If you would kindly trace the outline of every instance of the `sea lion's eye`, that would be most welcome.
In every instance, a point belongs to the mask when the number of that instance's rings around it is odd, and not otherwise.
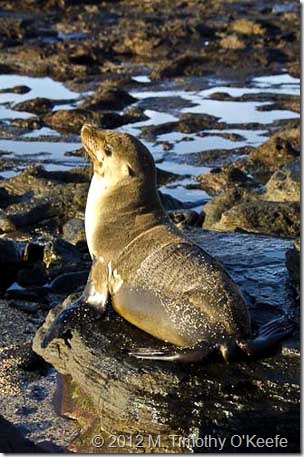
[[[104,147],[104,151],[106,155],[106,156],[110,156],[112,155],[112,151],[111,147],[107,144],[105,144]]]

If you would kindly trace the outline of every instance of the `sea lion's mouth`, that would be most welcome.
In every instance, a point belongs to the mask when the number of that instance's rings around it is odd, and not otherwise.
[[[89,124],[84,124],[81,130],[81,138],[83,146],[85,151],[92,160],[97,162],[101,167],[104,160],[106,153],[105,155],[103,144],[104,142],[102,138],[100,138],[101,134],[100,130],[98,130],[93,126]]]

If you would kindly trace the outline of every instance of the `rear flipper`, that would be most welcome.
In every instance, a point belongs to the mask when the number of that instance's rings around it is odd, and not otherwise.
[[[280,343],[292,333],[294,329],[294,324],[290,321],[283,317],[270,322],[261,327],[259,333],[255,339],[244,341],[238,341],[237,344],[241,350],[243,356],[248,359],[256,359],[269,357],[275,354],[281,347]]]
[[[188,363],[195,362],[200,362],[209,359],[210,356],[215,356],[220,354],[223,359],[227,362],[231,361],[252,360],[273,356],[280,348],[280,343],[291,334],[294,328],[294,324],[285,318],[281,318],[276,320],[272,321],[261,327],[258,336],[254,339],[246,341],[236,341],[236,344],[230,342],[229,347],[225,345],[216,346],[212,348],[207,341],[203,341],[197,346],[190,348],[177,348],[174,350],[155,350],[148,348],[139,348],[128,352],[128,355],[141,359]]]
[[[134,350],[128,352],[129,355],[140,359],[159,360],[161,361],[178,362],[186,363],[202,361],[202,360],[207,358],[212,352],[211,348],[207,345],[200,344],[202,345],[190,348],[176,348],[176,350],[155,350],[148,348],[138,348]]]

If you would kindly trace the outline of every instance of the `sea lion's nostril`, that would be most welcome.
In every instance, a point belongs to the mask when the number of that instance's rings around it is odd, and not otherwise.
[[[112,151],[111,147],[107,144],[105,142],[104,147],[104,149],[103,147],[106,156],[108,156],[108,157],[112,155]]]

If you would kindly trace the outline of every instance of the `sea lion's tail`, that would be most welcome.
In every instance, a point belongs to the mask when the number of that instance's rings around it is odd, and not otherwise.
[[[262,358],[266,358],[272,356],[281,349],[281,342],[289,336],[294,331],[294,323],[285,317],[273,320],[261,327],[257,336],[253,339],[242,341],[237,341],[237,345],[241,352],[241,358],[244,358],[248,360],[254,360]]]

